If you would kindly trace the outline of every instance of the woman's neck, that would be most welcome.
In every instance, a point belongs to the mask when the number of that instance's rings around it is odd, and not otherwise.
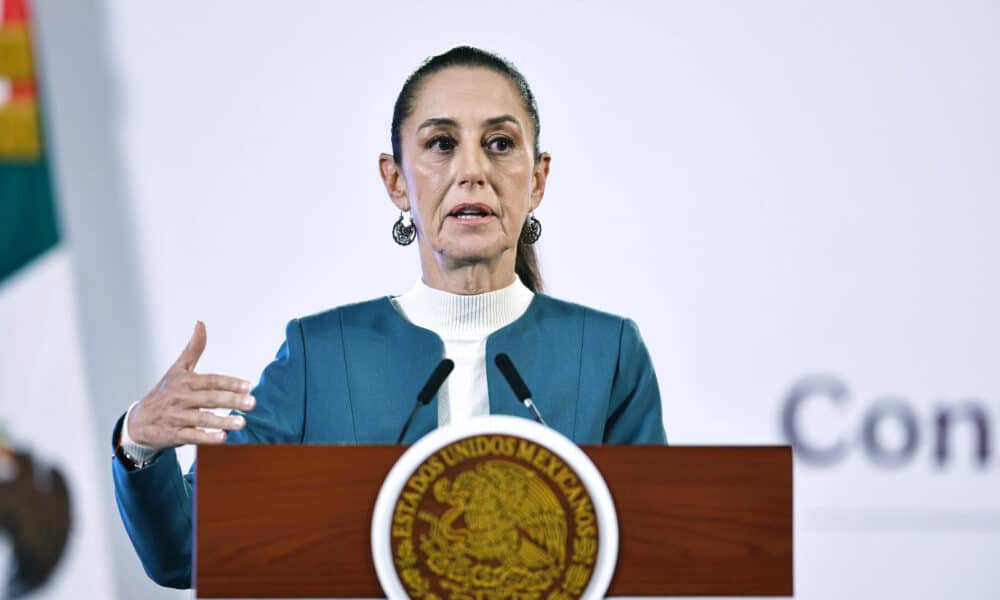
[[[486,293],[506,288],[515,280],[515,261],[513,252],[506,252],[493,261],[459,262],[436,256],[426,259],[421,253],[422,281],[429,287],[442,291],[465,295]]]

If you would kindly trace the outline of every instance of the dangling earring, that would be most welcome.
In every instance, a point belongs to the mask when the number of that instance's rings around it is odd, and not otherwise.
[[[523,227],[520,237],[520,241],[527,245],[531,245],[537,242],[541,235],[542,226],[539,220],[533,216],[533,210],[529,214],[529,218]]]
[[[416,230],[411,217],[408,225],[404,225],[403,218],[404,220],[403,212],[401,211],[399,218],[394,224],[392,228],[392,233],[394,241],[401,246],[406,246],[412,243],[416,236]]]

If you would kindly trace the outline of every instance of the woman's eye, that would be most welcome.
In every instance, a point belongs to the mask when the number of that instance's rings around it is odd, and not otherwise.
[[[438,151],[447,152],[452,150],[455,146],[454,140],[446,136],[439,136],[432,139],[427,142],[427,148]]]
[[[505,153],[512,149],[515,143],[510,138],[504,137],[497,137],[487,141],[487,146],[492,150],[498,152]]]

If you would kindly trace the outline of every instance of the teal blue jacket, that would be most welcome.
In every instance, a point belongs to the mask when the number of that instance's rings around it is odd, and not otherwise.
[[[434,333],[410,323],[393,307],[389,296],[290,321],[286,330],[286,340],[252,392],[258,401],[254,410],[246,414],[247,427],[229,435],[227,443],[315,444],[334,443],[394,444],[415,402],[416,394],[443,356],[443,341]],[[511,324],[491,334],[485,343],[490,413],[530,418],[492,361],[501,351],[509,355],[532,391],[534,401],[549,425],[578,444],[666,444],[658,385],[649,356],[633,321],[537,293],[525,313]],[[162,586],[190,588],[192,567],[192,487],[195,468],[183,475],[172,449],[145,468],[130,471],[113,458],[114,493],[123,522],[148,575]],[[437,398],[418,411],[404,441],[410,444],[437,427]],[[112,438],[117,441],[121,425],[120,419]]]

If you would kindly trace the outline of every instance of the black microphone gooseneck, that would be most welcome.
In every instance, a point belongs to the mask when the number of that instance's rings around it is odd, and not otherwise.
[[[505,353],[501,353],[495,356],[495,363],[498,368],[512,389],[515,395],[528,409],[537,421],[543,425],[548,426],[532,400],[532,395],[529,389],[514,366],[509,356]]]
[[[418,394],[416,403],[404,425],[399,435],[396,443],[397,445],[401,443],[417,412],[421,406],[427,405],[438,391],[444,381],[452,371],[454,367],[454,362],[449,359],[443,359],[434,370]]]

